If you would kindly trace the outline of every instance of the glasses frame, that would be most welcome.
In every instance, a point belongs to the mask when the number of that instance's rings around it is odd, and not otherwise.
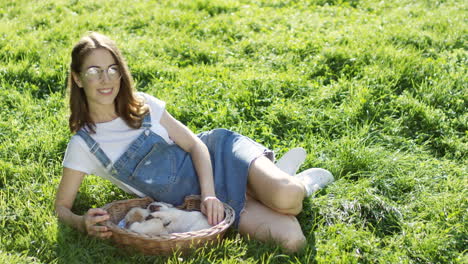
[[[85,71],[81,74],[84,79],[89,82],[93,82],[102,81],[103,79],[104,74],[102,73],[106,72],[108,80],[112,81],[116,81],[121,79],[122,77],[122,73],[121,75],[120,69],[118,65],[112,65],[105,69],[101,69],[100,67],[94,66],[90,67]],[[88,71],[91,69],[96,69],[98,72],[98,78],[96,79],[90,79]],[[114,79],[115,78],[111,78],[111,74],[110,76],[109,71],[110,70],[113,69],[117,71],[119,75],[119,77]]]

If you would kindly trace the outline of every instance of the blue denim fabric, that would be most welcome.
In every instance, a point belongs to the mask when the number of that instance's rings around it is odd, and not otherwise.
[[[93,153],[105,168],[109,170],[112,176],[156,200],[178,205],[182,204],[185,196],[193,194],[200,194],[200,187],[197,175],[190,155],[175,144],[169,144],[162,138],[150,130],[151,124],[151,118],[149,114],[145,116],[142,126],[146,129],[130,145],[126,152],[119,157],[117,161],[113,164],[95,141],[82,129],[76,133],[83,138]],[[274,160],[273,152],[260,145],[249,138],[225,129],[214,129],[197,135],[208,147],[212,164],[216,196],[222,201],[232,206],[236,213],[234,225],[237,229],[239,223],[240,213],[244,207],[249,166],[253,160],[262,155]]]

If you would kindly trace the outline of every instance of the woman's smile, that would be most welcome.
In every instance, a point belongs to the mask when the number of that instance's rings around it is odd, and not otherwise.
[[[106,95],[111,95],[113,91],[113,88],[102,88],[97,90],[99,94]]]

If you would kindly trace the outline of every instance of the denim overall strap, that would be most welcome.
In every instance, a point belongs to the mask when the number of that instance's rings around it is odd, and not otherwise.
[[[98,143],[83,129],[80,129],[77,133],[77,135],[81,137],[86,143],[90,149],[90,151],[100,162],[102,166],[108,170],[112,169],[112,162],[100,147]],[[142,127],[147,128],[147,129],[151,127],[151,120],[150,113],[147,113],[144,117],[142,124]]]
[[[151,123],[151,117],[149,111],[144,117],[142,124],[142,128],[150,128],[152,126]]]
[[[90,149],[90,152],[99,160],[103,167],[107,169],[108,170],[112,167],[112,163],[108,157],[103,151],[100,147],[98,143],[85,131],[81,128],[76,134],[82,138],[86,143]]]

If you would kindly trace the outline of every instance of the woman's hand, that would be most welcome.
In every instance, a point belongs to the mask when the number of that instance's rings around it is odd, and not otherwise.
[[[93,236],[100,238],[109,238],[112,234],[111,230],[110,232],[107,227],[103,225],[98,225],[101,223],[109,219],[109,217],[108,213],[104,210],[100,208],[92,208],[87,211],[87,213],[83,216],[83,220],[84,228],[87,234]]]
[[[213,196],[205,196],[207,197],[202,197],[201,208],[202,213],[206,215],[208,219],[208,223],[213,226],[221,222],[224,218],[224,206],[223,204],[217,197]]]

